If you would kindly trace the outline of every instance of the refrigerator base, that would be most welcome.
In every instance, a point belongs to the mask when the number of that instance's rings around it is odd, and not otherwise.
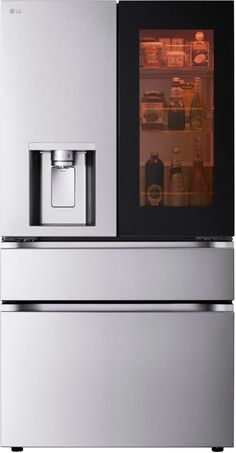
[[[212,447],[212,451],[215,452],[222,452],[224,451],[224,447]],[[11,450],[13,452],[21,452],[23,451],[23,447],[12,447]]]
[[[15,311],[1,313],[1,329],[2,335],[1,348],[2,364],[1,369],[2,415],[1,420],[2,446],[17,449],[25,447],[208,447],[219,452],[224,447],[233,446],[233,311],[199,311],[199,305],[196,311],[167,311],[159,310],[145,311],[99,311],[99,303],[97,311],[64,311],[66,304],[55,304],[55,311]]]
[[[217,452],[219,452],[224,451],[224,447],[212,447],[212,451]],[[25,450],[21,447],[13,447],[12,446],[11,451],[16,452]]]

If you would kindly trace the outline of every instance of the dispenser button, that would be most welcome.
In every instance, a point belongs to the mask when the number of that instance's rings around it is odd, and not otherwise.
[[[75,207],[75,167],[64,168],[56,167],[51,167],[51,203],[52,207]]]

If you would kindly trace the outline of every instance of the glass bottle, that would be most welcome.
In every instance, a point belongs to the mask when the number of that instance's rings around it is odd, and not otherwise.
[[[164,188],[164,165],[159,157],[158,152],[152,152],[150,157],[147,161],[145,165],[145,181],[146,203],[147,206],[162,206],[163,204],[164,192],[163,194]]]
[[[178,78],[173,78],[172,85],[170,93],[169,105],[168,116],[168,126],[169,130],[184,130],[185,128],[185,113],[183,97],[183,91],[180,84],[180,79]]]
[[[172,207],[185,207],[185,189],[184,178],[181,161],[179,148],[175,147],[172,154],[172,160],[169,179],[167,201],[166,205]]]
[[[194,92],[193,96],[190,110],[189,114],[190,124],[190,128],[194,130],[203,130],[207,128],[207,118],[205,105],[201,97],[201,82],[200,78],[196,77],[195,79],[194,86]]]
[[[192,42],[191,47],[191,63],[193,67],[209,67],[209,42],[205,40],[204,34],[202,31],[198,31],[195,35],[195,41]]]
[[[183,95],[185,110],[185,127],[186,129],[190,129],[190,110],[193,97],[194,89],[194,85],[191,83],[184,83],[184,84],[182,87],[183,91]]]
[[[192,173],[190,178],[189,187],[189,206],[196,207],[205,207],[210,205],[210,197],[208,183],[203,163],[201,145],[201,137],[195,137],[194,144],[194,157]]]

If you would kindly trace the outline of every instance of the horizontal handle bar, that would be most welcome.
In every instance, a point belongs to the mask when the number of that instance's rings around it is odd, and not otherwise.
[[[1,306],[1,312],[161,312],[165,313],[190,312],[233,312],[233,304],[224,304],[196,303],[198,304],[190,303],[116,303],[39,303],[19,304],[11,303],[3,303]]]
[[[117,241],[97,242],[93,241],[89,242],[63,241],[55,241],[41,242],[37,241],[27,242],[20,242],[15,241],[11,242],[1,242],[1,249],[167,249],[206,248],[221,248],[233,249],[233,241],[172,241],[144,242],[125,242]]]

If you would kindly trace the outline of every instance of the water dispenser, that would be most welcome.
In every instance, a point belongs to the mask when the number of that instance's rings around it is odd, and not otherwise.
[[[90,144],[50,144],[52,146],[39,144],[40,146],[31,145],[30,150],[30,225],[95,225],[95,147]]]

